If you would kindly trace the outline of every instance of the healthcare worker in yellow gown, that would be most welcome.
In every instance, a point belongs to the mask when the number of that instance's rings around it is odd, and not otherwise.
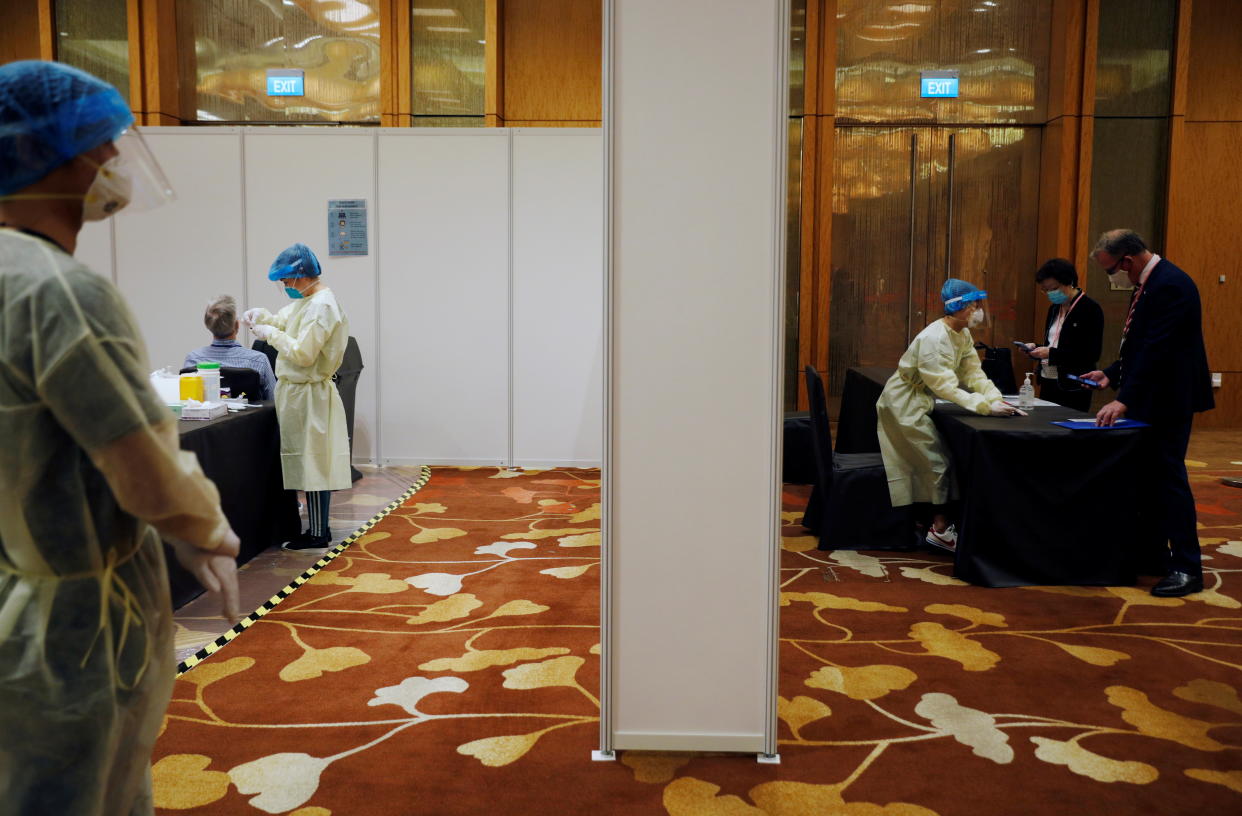
[[[328,524],[331,491],[351,487],[349,444],[343,403],[332,379],[341,363],[349,336],[349,323],[331,290],[322,283],[320,262],[308,246],[298,243],[283,251],[272,264],[267,277],[278,282],[291,302],[274,315],[262,307],[248,310],[243,317],[255,336],[277,348],[276,373],[278,382],[275,399],[281,434],[281,455],[285,489],[306,491],[309,526],[306,532],[284,545],[285,550],[324,550],[331,544],[332,534]]]
[[[172,196],[117,90],[92,76],[60,64],[29,61],[0,66],[0,813],[93,816],[153,814],[149,757],[169,699],[175,671],[170,603],[161,535],[171,542],[177,557],[207,588],[224,592],[225,616],[236,620],[236,538],[220,510],[218,495],[191,455],[180,451],[172,413],[150,386],[145,349],[134,320],[113,284],[72,257],[83,221],[103,219],[132,202],[135,210]]]
[[[970,330],[984,323],[984,302],[988,294],[965,281],[949,278],[942,287],[945,315],[923,329],[910,344],[877,401],[878,433],[892,506],[931,505],[932,517],[926,536],[927,544],[951,551],[956,548],[956,534],[947,517],[948,504],[957,497],[957,488],[951,472],[949,455],[930,416],[937,397],[949,401],[982,415],[1009,416],[1023,413],[1002,401],[1002,394],[983,372]]]

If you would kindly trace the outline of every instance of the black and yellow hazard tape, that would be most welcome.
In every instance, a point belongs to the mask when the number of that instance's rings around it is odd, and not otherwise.
[[[326,553],[313,565],[229,630],[178,665],[177,676],[182,675],[222,648],[277,606],[379,522],[425,486],[431,478],[431,467],[422,466],[418,479],[400,496],[384,508],[335,547]]]

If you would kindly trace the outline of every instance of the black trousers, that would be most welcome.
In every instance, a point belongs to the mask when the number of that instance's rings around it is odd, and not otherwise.
[[[1077,386],[1071,389],[1063,389],[1058,380],[1040,377],[1039,381],[1040,385],[1039,394],[1040,398],[1072,409],[1084,412],[1089,412],[1093,391]]]
[[[1148,437],[1149,460],[1152,466],[1146,481],[1148,487],[1143,502],[1158,535],[1157,558],[1165,559],[1168,569],[1201,575],[1201,556],[1197,530],[1195,505],[1187,474],[1185,460],[1193,419],[1191,415],[1183,418],[1152,422]]]

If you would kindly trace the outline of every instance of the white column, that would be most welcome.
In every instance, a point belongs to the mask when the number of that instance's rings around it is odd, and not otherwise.
[[[774,751],[782,300],[789,0],[609,0],[605,5],[606,250],[605,567],[603,590],[603,749]]]

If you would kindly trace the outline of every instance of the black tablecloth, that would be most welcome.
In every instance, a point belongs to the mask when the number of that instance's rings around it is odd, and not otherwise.
[[[296,492],[284,490],[279,451],[279,433],[274,405],[269,402],[259,406],[213,420],[200,421],[182,420],[178,422],[181,448],[196,454],[204,472],[219,490],[223,511],[241,542],[238,563],[242,564],[271,545],[295,535],[300,528]],[[204,591],[194,577],[177,563],[171,551],[167,551],[173,606],[178,608]]]
[[[834,448],[837,453],[874,453],[880,450],[877,432],[877,416],[875,406],[887,381],[896,369],[889,367],[870,366],[849,368],[846,373]]]
[[[1049,423],[1088,415],[1059,406],[1032,408],[1028,417],[984,417],[954,405],[937,405],[932,417],[952,456],[962,500],[954,575],[975,584],[998,587],[1043,584],[1113,585],[1134,583],[1141,548],[1148,546],[1132,503],[1139,490],[1145,458],[1139,449],[1146,437],[1143,429],[1069,430]]]
[[[1029,417],[982,417],[955,405],[937,404],[932,417],[949,449],[962,499],[955,576],[976,584],[995,587],[1040,584],[1110,585],[1134,583],[1137,561],[1154,545],[1152,533],[1143,529],[1131,509],[1145,460],[1139,450],[1145,435],[1142,430],[1072,431],[1049,423],[1088,415],[1058,406],[1033,408]],[[894,368],[858,367],[847,370],[836,442],[837,453],[878,452],[875,403]]]

